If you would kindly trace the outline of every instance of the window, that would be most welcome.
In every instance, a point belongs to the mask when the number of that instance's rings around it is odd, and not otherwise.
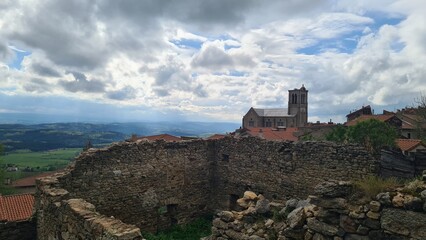
[[[407,138],[410,139],[411,139],[411,133],[407,133]]]
[[[249,127],[254,127],[254,121],[249,121]]]
[[[284,123],[282,121],[278,121],[280,122],[277,122],[277,126],[284,126]]]
[[[301,104],[305,104],[306,103],[305,98],[305,94],[302,94],[301,97]]]
[[[271,123],[270,119],[266,119],[268,120],[265,122],[265,127],[272,127],[272,123]]]

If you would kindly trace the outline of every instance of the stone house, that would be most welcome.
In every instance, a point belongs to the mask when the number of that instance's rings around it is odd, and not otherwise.
[[[402,153],[405,155],[409,155],[415,152],[422,151],[426,151],[426,146],[421,140],[417,139],[398,139],[397,138],[396,143],[399,149],[401,149]]]
[[[284,127],[299,127],[303,126],[307,124],[308,112],[308,89],[307,91],[303,84],[300,89],[289,90],[288,101],[288,108],[257,108],[251,107],[248,112],[244,116],[242,122],[242,128],[263,127],[269,127],[273,128]]]

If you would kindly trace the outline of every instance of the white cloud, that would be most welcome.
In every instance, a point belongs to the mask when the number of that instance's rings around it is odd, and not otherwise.
[[[415,0],[375,1],[271,1],[267,3],[256,1],[204,1],[188,0],[176,2],[162,1],[131,1],[120,4],[114,1],[30,1],[2,1],[0,7],[0,91],[20,95],[59,96],[71,99],[84,99],[101,103],[140,106],[147,108],[184,112],[188,116],[198,115],[207,118],[225,119],[238,121],[250,106],[286,107],[288,90],[305,84],[310,92],[310,116],[314,119],[329,120],[329,115],[335,119],[364,104],[372,104],[381,108],[410,105],[417,93],[426,90],[424,81],[426,58],[426,18],[421,10],[426,7],[424,1]],[[31,52],[24,60],[20,71],[8,69],[9,60],[15,56],[11,46]],[[403,20],[398,24],[386,25],[387,19],[395,16]],[[188,41],[196,47],[178,46],[175,41]]]

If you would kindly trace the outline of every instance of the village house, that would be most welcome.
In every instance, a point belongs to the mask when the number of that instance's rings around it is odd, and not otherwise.
[[[300,89],[289,90],[288,101],[288,108],[257,108],[251,107],[248,111],[243,118],[242,123],[242,128],[249,128],[256,127],[260,128],[267,127],[273,128],[284,127],[299,127],[307,125],[308,113],[308,89],[307,91],[303,84]]]
[[[404,155],[409,155],[416,152],[422,151],[426,151],[426,144],[422,143],[422,141],[418,139],[397,139],[396,142],[397,147],[401,150]]]

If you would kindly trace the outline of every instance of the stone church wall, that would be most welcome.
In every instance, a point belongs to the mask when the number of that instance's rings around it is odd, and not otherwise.
[[[97,216],[104,220],[112,217],[122,224],[128,224],[128,230],[121,229],[115,230],[132,236],[134,225],[145,231],[157,231],[175,224],[182,224],[204,215],[213,213],[215,209],[226,209],[234,204],[235,198],[248,189],[261,193],[272,199],[287,199],[294,196],[305,197],[317,183],[329,179],[347,180],[360,178],[377,172],[377,162],[361,147],[354,145],[338,145],[330,143],[314,142],[289,143],[281,142],[269,142],[254,138],[235,139],[227,138],[220,140],[200,140],[171,143],[160,141],[155,142],[119,143],[103,149],[92,149],[80,155],[76,160],[74,166],[56,176],[38,181],[36,201],[39,235],[58,235],[58,229],[77,228],[88,225],[81,224],[85,217],[75,217],[83,214],[73,209],[81,209],[79,202],[96,209]],[[106,223],[97,227],[105,230]],[[75,219],[69,221],[63,219]]]

